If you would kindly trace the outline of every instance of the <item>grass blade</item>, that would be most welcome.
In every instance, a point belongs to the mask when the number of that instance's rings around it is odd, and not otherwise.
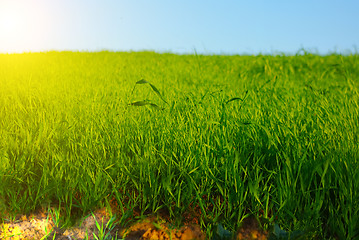
[[[149,83],[154,92],[166,103],[167,103],[162,96],[159,91],[154,85]]]
[[[149,82],[143,79],[140,80],[135,83],[138,84],[145,84],[149,83]]]

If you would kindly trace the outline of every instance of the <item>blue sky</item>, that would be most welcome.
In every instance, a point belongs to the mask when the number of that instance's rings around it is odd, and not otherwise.
[[[60,50],[98,51],[106,49],[116,51],[130,51],[153,50],[159,52],[190,53],[221,54],[269,54],[281,52],[289,54],[295,53],[302,47],[310,51],[326,54],[332,52],[344,53],[349,52],[356,52],[359,47],[359,0],[304,0],[300,1],[258,0],[245,1],[233,0],[98,0],[0,0],[0,52],[18,52]]]

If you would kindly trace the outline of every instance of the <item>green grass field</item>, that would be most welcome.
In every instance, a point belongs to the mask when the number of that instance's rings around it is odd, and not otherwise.
[[[158,54],[150,52],[117,53],[113,52],[47,52],[49,53],[0,54],[0,214],[28,213],[41,206],[54,204],[60,206],[63,222],[70,224],[72,215],[86,213],[114,198],[119,205],[120,223],[130,218],[135,210],[145,214],[166,211],[176,224],[181,224],[184,214],[196,210],[201,212],[200,223],[210,239],[218,223],[233,232],[240,226],[243,219],[249,216],[256,216],[265,229],[275,225],[288,232],[296,231],[303,233],[306,239],[354,239],[359,237],[359,58],[357,54],[347,56],[335,55],[320,56],[306,53],[294,56],[217,56]]]

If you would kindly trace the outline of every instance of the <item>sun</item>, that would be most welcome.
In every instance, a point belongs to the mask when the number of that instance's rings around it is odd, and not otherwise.
[[[2,37],[7,38],[13,38],[20,29],[21,31],[21,26],[23,22],[22,16],[17,16],[17,14],[12,11],[9,11],[9,9],[1,9],[0,20],[0,32]]]
[[[15,46],[18,45],[18,38],[20,38],[24,29],[23,30],[24,22],[24,16],[21,11],[22,10],[17,8],[16,4],[12,4],[8,1],[0,2],[0,36],[1,50],[7,50],[12,51]]]
[[[48,22],[44,18],[44,14],[35,4],[31,5],[32,1],[16,0],[18,1],[10,0],[0,0],[0,52],[20,52],[29,51],[41,47],[41,38],[44,34],[44,25]]]

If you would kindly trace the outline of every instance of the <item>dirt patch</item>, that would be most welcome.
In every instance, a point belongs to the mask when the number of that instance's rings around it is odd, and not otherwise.
[[[5,222],[1,224],[0,231],[0,239],[18,240],[19,239],[40,239],[46,235],[46,232],[51,232],[53,228],[54,224],[51,219],[48,219],[47,215],[45,215],[43,211],[36,214],[32,214],[28,216],[24,215],[16,218],[16,220],[9,222]]]
[[[263,240],[267,239],[269,235],[268,232],[261,230],[256,219],[252,218],[248,218],[244,220],[242,226],[239,230],[236,235],[236,239],[239,240]]]
[[[80,219],[76,227],[65,229],[59,228],[55,226],[54,220],[46,211],[42,210],[34,214],[26,216],[25,215],[17,217],[15,221],[5,222],[1,225],[0,232],[0,239],[8,240],[33,239],[62,239],[66,240],[83,239],[96,239],[94,235],[99,236],[101,235],[119,239],[134,240],[140,239],[145,240],[159,239],[164,240],[170,239],[177,240],[188,240],[192,239],[205,240],[205,233],[201,230],[199,225],[194,223],[187,224],[177,229],[172,227],[170,223],[163,218],[150,217],[137,222],[126,228],[122,228],[116,225],[106,226],[109,222],[111,218],[109,212],[104,208],[97,210],[92,214]],[[249,239],[255,240],[256,239],[262,240],[267,239],[268,233],[261,231],[255,219],[249,219],[244,222],[243,226],[236,234],[236,239],[240,240]],[[99,230],[98,225],[103,226]]]
[[[126,239],[133,240],[143,239],[149,240],[156,239],[165,240],[169,239],[178,240],[188,240],[192,239],[205,240],[205,235],[200,229],[199,225],[186,225],[178,229],[171,228],[167,222],[163,221],[158,224],[158,219],[152,218],[148,218],[140,222],[134,224],[127,229],[121,231],[121,235]]]

